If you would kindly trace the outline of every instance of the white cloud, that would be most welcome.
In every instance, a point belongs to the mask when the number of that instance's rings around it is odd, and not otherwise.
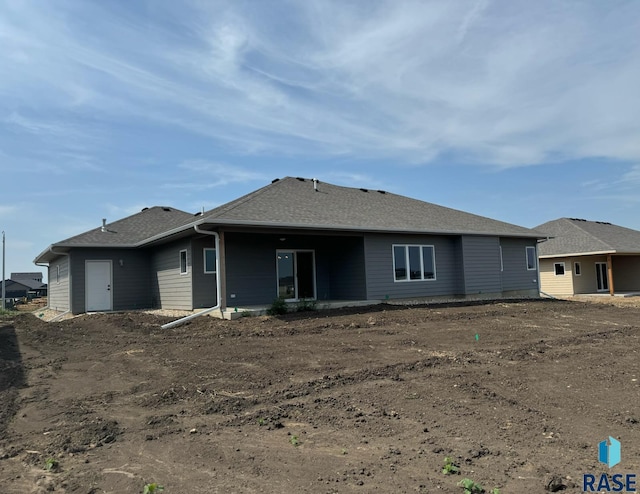
[[[0,205],[0,217],[3,217],[8,216],[16,212],[17,210],[16,206]]]
[[[58,119],[25,121],[25,114],[11,110],[16,104],[59,113],[96,116],[109,122],[137,121],[181,129],[224,142],[237,152],[303,156],[387,157],[395,162],[426,163],[444,155],[458,161],[507,167],[594,157],[636,161],[640,159],[639,124],[640,49],[634,20],[640,15],[638,3],[476,2],[383,1],[356,3],[313,0],[290,3],[244,3],[229,1],[183,3],[155,2],[145,9],[144,20],[128,7],[109,3],[74,3],[52,6],[25,2],[5,3],[0,9],[0,64],[7,68],[0,83],[1,107],[14,123],[33,133],[82,131],[80,127],[59,127]]]
[[[266,179],[264,174],[236,166],[203,160],[188,160],[179,164],[178,168],[187,172],[183,174],[184,182],[178,180],[163,185],[163,188],[174,189],[205,190],[235,183],[243,183],[253,181],[263,181]]]

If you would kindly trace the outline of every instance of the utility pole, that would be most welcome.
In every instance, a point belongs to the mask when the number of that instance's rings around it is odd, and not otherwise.
[[[5,287],[6,283],[5,276],[5,233],[6,232],[2,231],[2,291],[1,295],[2,297],[2,301],[1,305],[3,312],[5,309],[5,296],[6,292]]]

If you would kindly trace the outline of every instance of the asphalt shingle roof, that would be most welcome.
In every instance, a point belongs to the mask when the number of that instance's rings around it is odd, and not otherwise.
[[[640,231],[634,230],[605,222],[588,221],[580,219],[566,218],[561,218],[536,226],[536,230],[554,238],[548,240],[539,244],[539,256],[556,256],[570,254],[585,254],[599,252],[624,253],[640,253]]]
[[[382,191],[352,188],[318,182],[316,191],[311,179],[286,177],[201,215],[195,215],[172,208],[158,207],[148,208],[139,213],[106,225],[105,231],[100,227],[53,244],[51,248],[94,247],[138,247],[161,239],[177,232],[183,232],[197,225],[225,225],[264,226],[351,231],[373,231],[419,233],[469,234],[540,238],[545,236],[530,229],[453,209]],[[50,248],[39,255],[34,262],[47,262],[56,255]]]
[[[106,224],[106,229],[102,232],[102,226],[81,234],[53,244],[54,247],[100,247],[104,246],[133,247],[150,238],[185,224],[190,223],[196,219],[194,215],[174,208],[156,206],[147,208],[138,213],[117,221]]]
[[[426,202],[387,192],[345,187],[319,182],[315,192],[312,180],[286,177],[241,198],[204,213],[202,222],[214,224],[277,225],[292,227],[401,232],[482,234],[542,238],[538,232],[522,227]]]

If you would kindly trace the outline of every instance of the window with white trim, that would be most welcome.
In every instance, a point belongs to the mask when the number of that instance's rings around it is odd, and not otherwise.
[[[185,250],[181,250],[179,254],[180,270],[180,274],[187,274],[188,272],[187,255],[187,251]]]
[[[407,281],[415,281],[436,280],[435,253],[435,249],[433,245],[393,245],[393,259],[394,281],[398,282]]]
[[[216,274],[216,248],[203,248],[204,264],[204,274]]]
[[[564,276],[565,274],[565,264],[564,262],[560,262],[558,263],[554,263],[554,267],[555,275],[558,276]]]
[[[526,248],[526,252],[527,270],[536,270],[537,268],[536,252],[536,248],[532,246],[527,246]]]
[[[581,276],[581,266],[580,262],[575,262],[574,265],[574,270],[575,276]]]

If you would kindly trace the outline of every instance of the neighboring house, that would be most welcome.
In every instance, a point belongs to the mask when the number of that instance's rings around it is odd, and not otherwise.
[[[4,282],[5,285],[5,298],[10,299],[14,299],[27,297],[30,290],[29,286],[25,284],[17,282],[11,279],[8,279],[0,283],[0,300],[2,296],[2,287]]]
[[[32,272],[30,273],[11,273],[10,279],[28,286],[30,289],[30,295],[38,297],[45,296],[47,295],[47,284],[42,282],[43,276],[41,272]]]
[[[549,235],[549,239],[539,244],[539,255],[541,290],[549,295],[566,295],[600,293],[609,293],[640,292],[640,232],[609,223],[572,218],[562,218],[537,226],[536,231]]]
[[[375,300],[463,296],[538,296],[536,242],[544,236],[533,230],[382,191],[342,187],[307,179],[287,177],[210,211],[194,215],[169,208],[156,207],[49,246],[35,261],[49,264],[49,307],[75,313],[155,307],[190,310],[219,305],[223,308],[271,304],[278,296],[289,301],[307,299],[334,301]]]

